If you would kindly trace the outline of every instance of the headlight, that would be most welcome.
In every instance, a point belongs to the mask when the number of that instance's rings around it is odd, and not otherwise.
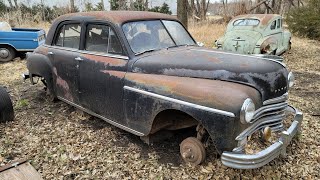
[[[294,84],[294,76],[292,72],[291,71],[288,75],[288,81],[289,87],[292,87]]]
[[[254,115],[255,111],[255,106],[253,102],[250,98],[247,98],[244,102],[241,108],[240,115],[240,121],[244,124],[249,123],[252,119]]]

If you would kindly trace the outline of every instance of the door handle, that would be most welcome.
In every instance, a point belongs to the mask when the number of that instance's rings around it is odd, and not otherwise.
[[[49,50],[48,55],[53,55],[54,53],[50,51]]]
[[[84,60],[80,57],[76,57],[75,60],[79,61],[83,61]]]

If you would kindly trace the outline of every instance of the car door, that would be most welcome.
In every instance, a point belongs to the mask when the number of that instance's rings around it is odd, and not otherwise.
[[[276,54],[281,51],[282,51],[283,46],[282,44],[283,34],[281,28],[281,21],[280,19],[276,19],[271,23],[270,28],[270,36],[272,36],[275,40],[276,38],[277,44],[277,49]]]
[[[86,29],[84,45],[81,56],[83,60],[80,63],[79,75],[80,79],[80,99],[82,107],[89,110],[110,120],[123,124],[125,124],[123,116],[123,93],[124,79],[127,69],[128,57],[124,56],[124,52],[118,37],[113,29],[108,24],[94,23],[87,23]]]
[[[65,22],[60,25],[57,30],[53,44],[49,49],[48,53],[53,65],[53,80],[56,94],[60,98],[68,101],[75,104],[79,104],[78,83],[79,82],[78,69],[79,52],[80,39],[81,29],[81,24],[78,22]]]

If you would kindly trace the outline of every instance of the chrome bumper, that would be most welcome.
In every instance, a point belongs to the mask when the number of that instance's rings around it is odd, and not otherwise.
[[[222,161],[222,163],[226,166],[238,169],[251,169],[258,168],[268,163],[280,155],[285,155],[286,153],[286,148],[296,133],[300,131],[300,128],[303,117],[303,113],[291,106],[289,106],[286,110],[291,112],[295,114],[293,121],[291,125],[287,130],[282,132],[280,137],[279,140],[267,148],[255,154],[248,154],[236,152],[223,152],[221,157]]]

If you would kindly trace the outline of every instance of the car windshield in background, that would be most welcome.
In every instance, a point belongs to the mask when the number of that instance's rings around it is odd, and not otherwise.
[[[255,26],[259,24],[261,22],[257,19],[239,19],[235,21],[234,21],[233,25],[236,26]]]
[[[132,50],[136,54],[141,54],[141,53],[160,49],[178,46],[189,45],[195,45],[195,43],[183,26],[178,22],[174,21],[162,20],[153,20],[149,21],[143,21],[129,22],[123,25],[122,28]]]

